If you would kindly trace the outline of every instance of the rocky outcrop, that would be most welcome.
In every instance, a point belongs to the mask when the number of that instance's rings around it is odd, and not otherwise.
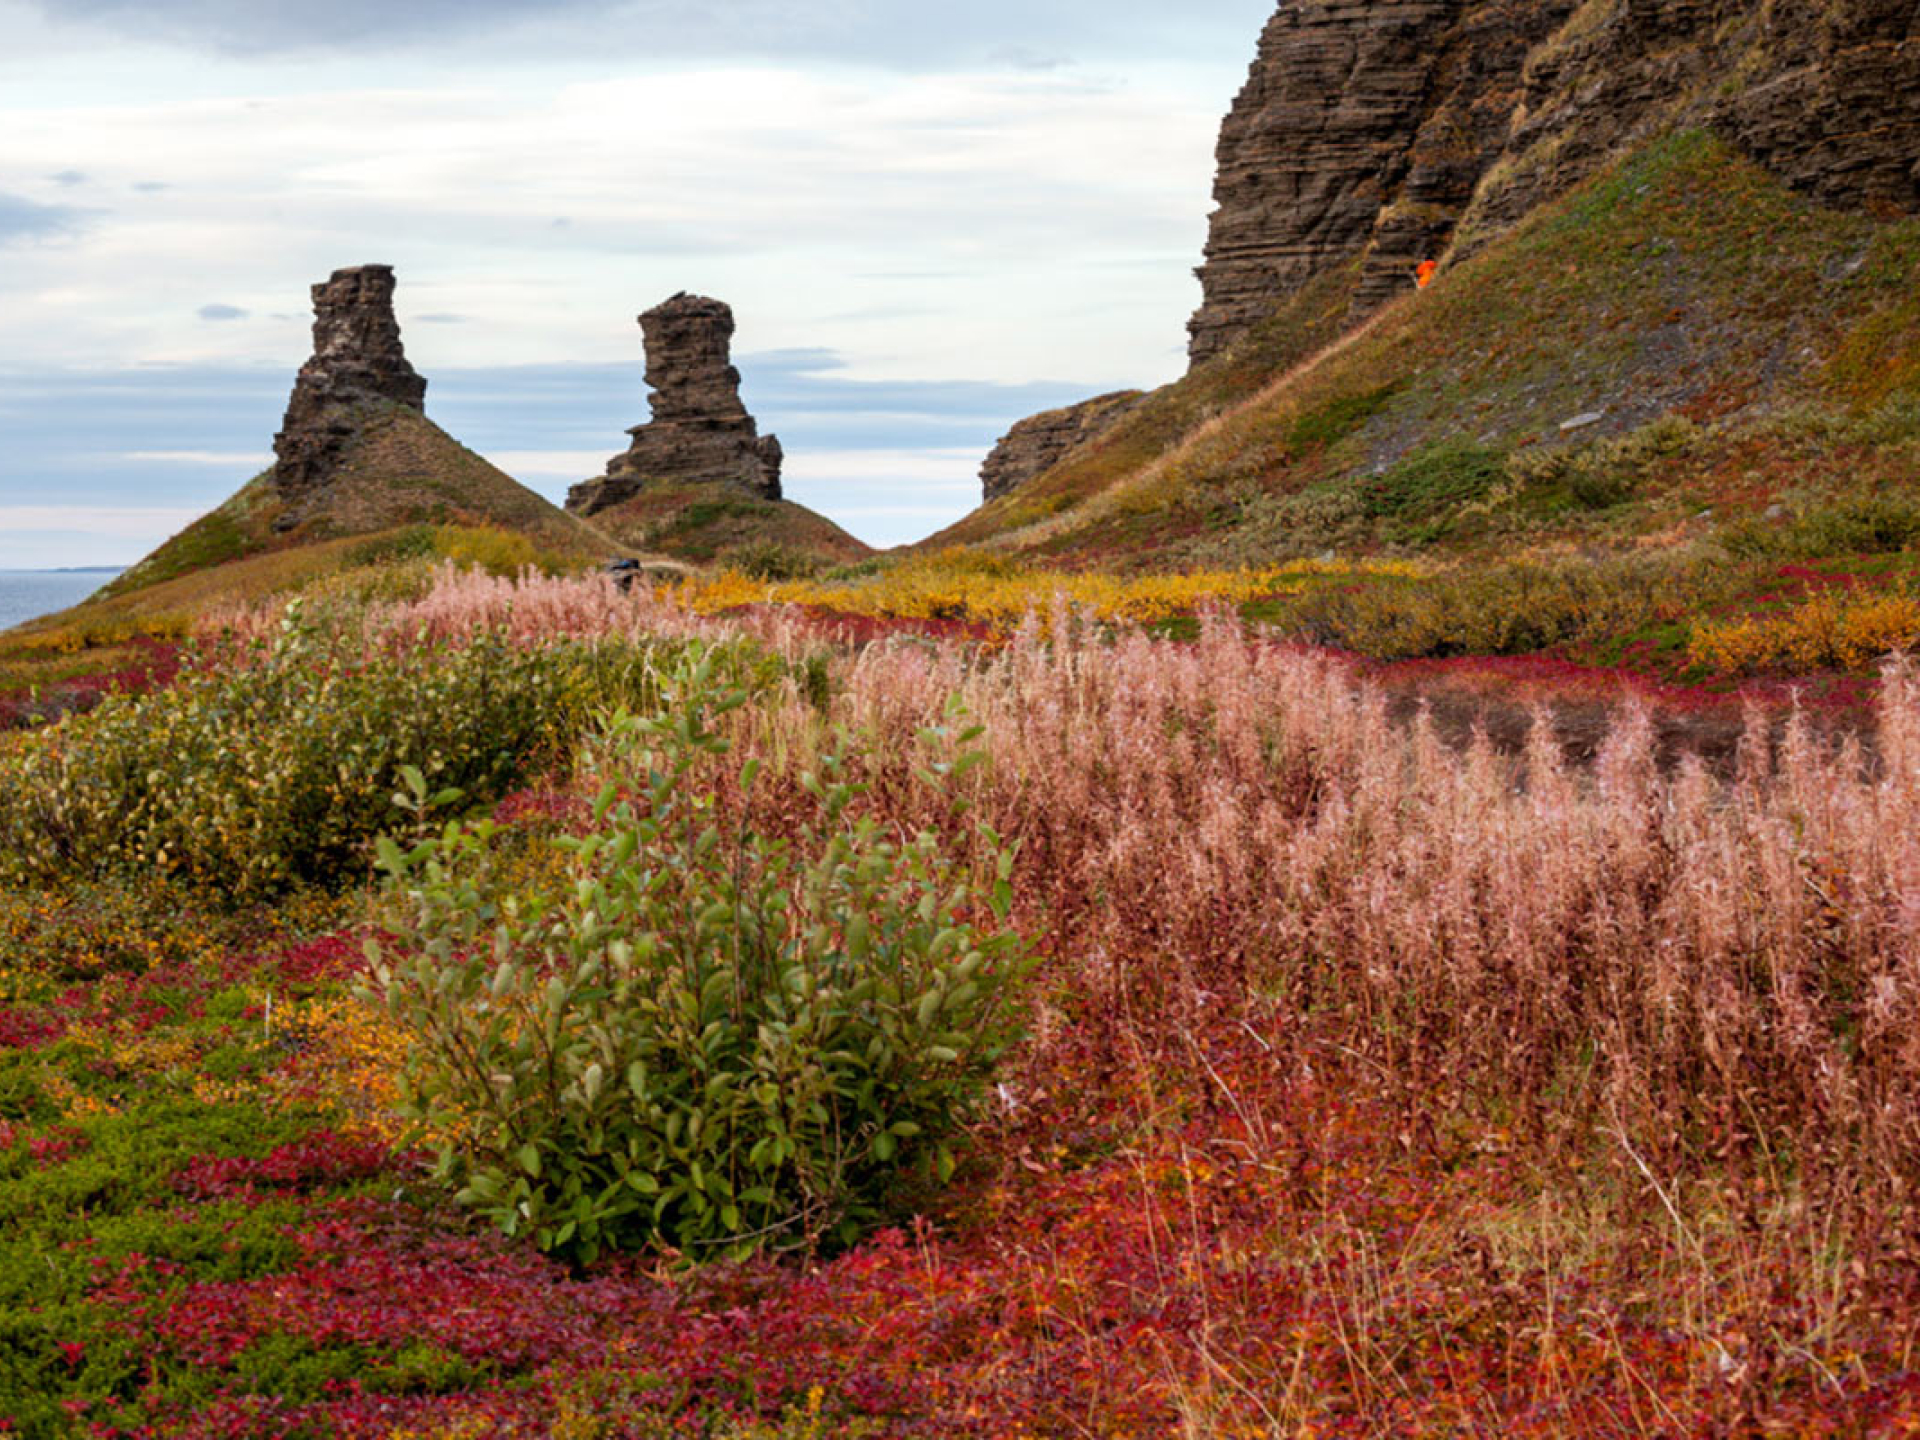
[[[1222,126],[1214,215],[1200,276],[1205,299],[1190,324],[1192,361],[1212,359],[1314,277],[1361,256],[1351,315],[1359,319],[1412,285],[1420,262],[1465,253],[1665,126],[1710,124],[1779,177],[1827,203],[1907,211],[1920,207],[1920,10],[1909,0],[1408,0],[1283,0],[1263,34],[1249,80]]]
[[[761,437],[739,394],[740,375],[729,359],[735,324],[731,308],[718,300],[682,293],[640,316],[647,360],[645,375],[650,387],[651,422],[631,429],[630,450],[610,460],[605,475],[576,486],[568,493],[567,509],[588,517],[629,499],[649,483],[728,483],[761,499],[781,499],[782,448],[773,436]]]
[[[319,492],[323,491],[366,421],[369,406],[388,403],[422,411],[427,383],[407,362],[393,308],[395,277],[391,266],[369,265],[335,271],[328,281],[312,286],[314,351],[300,371],[276,441],[272,486],[287,506],[277,523],[284,529],[298,524]]]
[[[984,499],[989,501],[1014,490],[1055,465],[1074,450],[1103,436],[1142,403],[1146,397],[1140,391],[1123,391],[1100,396],[1071,407],[1044,412],[1018,422],[995,446],[980,471]]]
[[[1190,355],[1196,365],[1216,355],[1316,275],[1366,253],[1355,306],[1361,313],[1411,285],[1420,261],[1437,257],[1485,171],[1504,144],[1526,57],[1574,9],[1574,0],[1532,0],[1474,5],[1458,0],[1284,0],[1264,31],[1249,79],[1221,128],[1213,218],[1200,277],[1205,301],[1190,323]]]
[[[1720,119],[1739,144],[1775,174],[1820,199],[1843,206],[1881,206],[1908,213],[1920,210],[1920,7],[1911,0],[1776,0],[1766,8],[1758,46],[1764,61],[1762,78],[1741,87],[1721,105]]]

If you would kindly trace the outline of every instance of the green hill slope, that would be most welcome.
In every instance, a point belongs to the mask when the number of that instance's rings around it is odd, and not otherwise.
[[[612,556],[620,547],[592,527],[559,509],[450,437],[418,411],[395,403],[369,406],[342,467],[328,482],[322,502],[308,506],[297,524],[286,525],[286,509],[269,470],[119,577],[106,593],[123,596],[215,565],[334,540],[422,524],[494,527],[523,536],[555,558],[583,563]]]
[[[867,558],[875,551],[829,519],[792,501],[763,499],[729,483],[674,483],[650,482],[627,500],[592,515],[589,524],[623,545],[697,564],[729,563],[768,573],[776,578]]]
[[[1806,201],[1702,130],[1672,134],[1610,169],[1344,337],[1340,332],[1355,267],[1322,276],[1250,337],[1162,392],[1102,440],[935,538],[1078,562],[1150,567],[1266,561],[1322,552],[1485,555],[1664,546],[1736,523],[1786,526],[1811,507],[1912,484],[1920,432],[1920,221],[1885,222]]]

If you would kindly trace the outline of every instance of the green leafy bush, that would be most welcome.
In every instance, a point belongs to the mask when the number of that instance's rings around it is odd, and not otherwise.
[[[498,833],[492,823],[454,824],[408,851],[382,842],[401,944],[375,956],[379,995],[412,1037],[405,1113],[440,1144],[440,1170],[467,1204],[506,1231],[583,1262],[608,1249],[662,1240],[696,1259],[854,1236],[877,1215],[903,1166],[942,1181],[952,1172],[954,1133],[980,1102],[1009,1033],[1001,1018],[1007,986],[1028,964],[1017,936],[976,930],[971,916],[1007,913],[1012,855],[983,824],[977,831],[998,872],[962,876],[928,835],[898,843],[850,808],[860,788],[838,779],[839,755],[804,781],[810,802],[792,842],[749,833],[727,819],[697,775],[728,749],[713,723],[745,698],[716,684],[712,657],[688,658],[674,675],[666,714],[613,720],[597,759],[608,779],[586,836],[558,841],[571,855],[572,886],[561,893],[497,893],[490,865]],[[974,751],[924,773],[935,785],[979,762]]]
[[[194,667],[174,687],[139,697],[112,697],[93,711],[0,745],[0,882],[30,886],[125,871],[184,880],[241,903],[304,882],[331,883],[362,869],[371,838],[393,824],[392,797],[405,765],[481,801],[555,761],[587,703],[634,697],[652,678],[651,652],[612,642],[532,649],[486,634],[458,644],[371,652],[357,629],[324,635],[301,620],[296,606],[270,650],[243,663]]]
[[[1773,526],[1756,519],[1723,528],[1719,539],[1731,553],[1749,559],[1808,559],[1826,556],[1895,553],[1912,548],[1920,538],[1920,504],[1900,494],[1876,494],[1853,497],[1809,509],[1783,525]]]
[[[1414,518],[1480,498],[1506,475],[1506,456],[1503,452],[1460,441],[1445,441],[1421,448],[1381,474],[1362,483],[1362,494],[1368,515],[1385,518]]]
[[[763,541],[729,550],[721,556],[722,563],[753,579],[772,582],[806,579],[820,573],[825,564],[821,557],[776,541]]]

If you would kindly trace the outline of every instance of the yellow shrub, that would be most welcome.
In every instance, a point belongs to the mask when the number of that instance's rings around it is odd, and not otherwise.
[[[1784,613],[1696,626],[1689,642],[1689,659],[1725,674],[1747,674],[1765,670],[1808,671],[1826,669],[1858,670],[1867,668],[1889,652],[1913,647],[1920,639],[1920,597],[1908,595],[1852,595],[1829,590]]]
[[[1313,578],[1349,575],[1415,575],[1419,568],[1400,562],[1374,563],[1298,561],[1284,565],[1241,570],[1127,577],[1104,574],[1021,569],[1003,558],[971,552],[947,552],[927,559],[911,561],[854,582],[759,582],[730,571],[683,581],[668,592],[697,613],[707,614],[759,603],[812,605],[875,618],[967,620],[1004,628],[1016,625],[1031,611],[1046,611],[1059,596],[1102,621],[1144,625],[1191,612],[1208,603],[1237,605],[1253,599],[1296,591]]]

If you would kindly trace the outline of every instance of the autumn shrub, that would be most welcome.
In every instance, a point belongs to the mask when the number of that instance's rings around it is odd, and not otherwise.
[[[793,839],[773,840],[728,821],[697,777],[728,749],[715,725],[747,698],[721,686],[712,655],[686,656],[672,674],[665,714],[618,717],[594,744],[590,765],[604,780],[587,835],[557,840],[572,858],[567,885],[499,894],[491,863],[499,836],[492,823],[454,824],[410,849],[382,841],[398,942],[382,951],[376,989],[411,1038],[405,1113],[440,1143],[440,1173],[457,1185],[459,1199],[509,1233],[586,1262],[604,1250],[660,1240],[697,1259],[851,1237],[879,1214],[893,1178],[909,1165],[940,1181],[952,1173],[954,1133],[976,1108],[1007,1037],[1001,1001],[1024,963],[1018,938],[994,927],[1007,913],[1012,856],[983,825],[973,829],[990,869],[955,867],[931,833],[895,841],[875,818],[852,819],[844,749],[828,751],[804,785],[810,803]],[[922,773],[935,793],[984,758],[977,750],[950,756]],[[431,800],[416,778],[413,804]],[[751,789],[754,764],[737,781]]]
[[[17,974],[66,983],[95,980],[106,974],[141,974],[165,967],[202,963],[247,935],[247,922],[218,908],[182,886],[148,878],[137,885],[118,880],[59,888],[37,887],[29,892],[0,888],[0,1000],[6,997],[7,977]]]
[[[726,552],[722,558],[723,564],[753,579],[764,581],[786,581],[810,578],[824,569],[826,563],[821,557],[776,541],[763,541]]]
[[[1909,650],[1920,642],[1920,596],[1904,593],[1852,593],[1842,590],[1824,590],[1782,612],[1698,623],[1689,637],[1688,659],[1724,674],[1738,675],[1777,670],[1801,672],[1827,669],[1858,670],[1871,668],[1892,652]]]
[[[1727,526],[1720,534],[1721,543],[1734,555],[1758,559],[1809,559],[1829,556],[1894,553],[1911,548],[1920,537],[1920,503],[1898,493],[1848,497],[1808,507],[1785,524],[1775,525],[1753,519]]]
[[[1413,519],[1481,497],[1506,474],[1506,453],[1464,441],[1441,441],[1422,448],[1362,484],[1361,495],[1367,514],[1376,518]]]
[[[394,822],[391,800],[404,765],[480,800],[553,763],[571,739],[567,724],[600,700],[642,702],[651,672],[648,653],[515,646],[497,633],[394,651],[374,649],[352,628],[326,633],[306,623],[295,609],[261,653],[201,664],[172,688],[137,697],[111,697],[94,710],[0,747],[0,880],[25,886],[127,871],[207,887],[237,904],[302,882],[333,883],[356,872],[371,837]]]
[[[1304,593],[1291,607],[1292,626],[1314,642],[1384,658],[1439,657],[1472,654],[1522,654],[1569,644],[1597,643],[1685,614],[1689,607],[1716,592],[1721,572],[1709,562],[1624,558],[1585,563],[1519,563],[1443,572],[1425,579],[1321,587]]]
[[[751,604],[804,604],[864,616],[929,620],[964,620],[1011,631],[1030,612],[1049,610],[1058,596],[1099,620],[1122,624],[1147,624],[1187,614],[1212,603],[1235,604],[1292,591],[1327,577],[1419,573],[1410,563],[1298,560],[1225,570],[1123,576],[1101,573],[1029,569],[997,556],[956,550],[926,561],[908,561],[872,576],[841,583],[822,580],[766,585],[734,572],[690,580],[670,591],[673,598],[698,612],[711,613]]]
[[[1604,509],[1631,499],[1639,490],[1648,468],[1660,461],[1686,453],[1700,443],[1705,433],[1697,423],[1679,415],[1665,415],[1623,434],[1584,445],[1533,448],[1517,452],[1506,462],[1510,477],[1524,489],[1560,492],[1582,509]]]

